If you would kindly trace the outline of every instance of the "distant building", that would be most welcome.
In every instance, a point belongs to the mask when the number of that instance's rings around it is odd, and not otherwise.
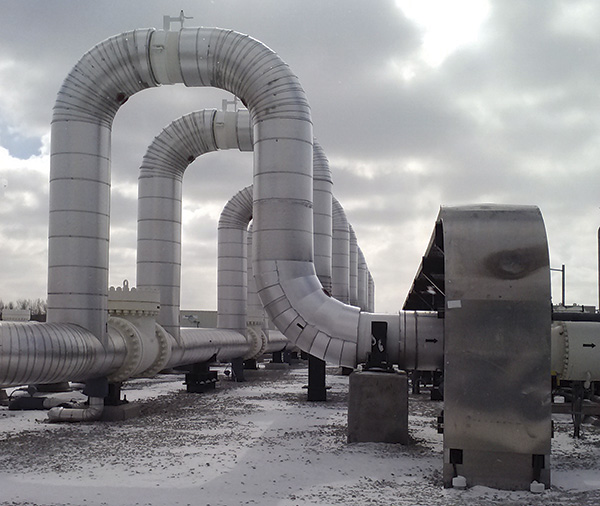
[[[553,312],[570,313],[596,313],[596,307],[589,305],[582,305],[574,304],[570,306],[556,305],[553,306]]]
[[[180,310],[180,326],[184,327],[217,328],[217,310]]]
[[[8,309],[4,308],[1,313],[1,319],[4,321],[29,321],[31,318],[31,311],[28,309]]]

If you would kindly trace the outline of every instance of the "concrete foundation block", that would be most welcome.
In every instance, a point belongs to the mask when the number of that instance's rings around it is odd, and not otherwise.
[[[349,378],[348,431],[348,442],[379,442],[408,444],[409,440],[408,431],[408,379],[405,373],[396,372],[390,373],[386,372],[354,371]]]

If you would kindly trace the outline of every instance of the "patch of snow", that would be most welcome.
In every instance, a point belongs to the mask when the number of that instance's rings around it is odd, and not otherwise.
[[[246,371],[247,383],[233,383],[220,372],[217,390],[203,394],[187,394],[181,374],[129,381],[122,390],[129,400],[142,403],[141,417],[119,422],[101,422],[59,425],[42,423],[46,412],[0,410],[0,495],[3,504],[14,506],[37,505],[143,506],[320,505],[395,505],[399,506],[444,505],[598,505],[600,501],[600,428],[586,423],[583,440],[573,440],[570,418],[556,416],[552,467],[553,487],[539,494],[496,490],[479,486],[459,490],[442,488],[443,436],[437,433],[435,419],[443,407],[425,394],[410,396],[409,426],[413,444],[407,446],[378,443],[346,443],[348,378],[328,369],[328,401],[311,403],[306,400],[307,368],[301,365],[285,370]]]

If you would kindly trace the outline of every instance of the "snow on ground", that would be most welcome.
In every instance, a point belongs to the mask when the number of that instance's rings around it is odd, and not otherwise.
[[[553,488],[539,495],[474,487],[461,492],[442,488],[442,438],[434,428],[442,404],[428,400],[428,393],[410,397],[410,427],[413,444],[406,446],[376,443],[347,444],[346,435],[348,378],[328,369],[328,402],[306,402],[307,367],[300,364],[287,370],[246,371],[248,382],[235,384],[222,375],[216,391],[204,394],[186,394],[181,376],[163,375],[151,380],[134,380],[124,390],[129,400],[142,403],[142,417],[125,421],[57,425],[44,423],[45,413],[9,411],[0,407],[0,504],[13,506],[36,505],[184,506],[257,505],[272,506],[315,505],[594,505],[600,504],[600,428],[590,424],[584,425],[584,440],[573,440],[570,418],[556,415],[553,445]]]

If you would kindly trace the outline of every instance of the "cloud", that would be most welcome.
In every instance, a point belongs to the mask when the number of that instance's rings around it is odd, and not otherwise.
[[[0,266],[2,270],[2,291],[0,299],[7,301],[19,298],[45,298],[47,270],[48,201],[48,176],[49,158],[48,154],[41,154],[24,160],[11,156],[7,149],[0,147]]]
[[[195,18],[186,25],[220,26],[247,33],[275,49],[298,75],[311,104],[315,134],[330,160],[334,176],[334,190],[356,230],[377,284],[377,309],[387,311],[399,310],[428,241],[439,206],[486,202],[539,205],[545,218],[553,266],[567,265],[567,293],[571,302],[596,303],[596,237],[598,210],[600,124],[595,113],[598,108],[600,6],[595,2],[491,1],[464,33],[445,32],[433,23],[440,12],[418,13],[408,11],[403,1],[381,0],[371,2],[266,0],[225,0],[200,4],[184,0],[175,9],[164,1],[126,2],[21,2],[3,2],[0,66],[0,170],[0,261],[33,278],[24,283],[16,275],[2,285],[16,297],[40,297],[45,293],[45,245],[47,233],[47,143],[38,154],[39,140],[48,135],[55,95],[68,72],[85,51],[107,37],[136,28],[162,25],[162,14],[177,15],[179,8]],[[138,168],[148,145],[162,129],[181,115],[204,108],[219,108],[227,92],[176,85],[147,90],[131,98],[116,115],[113,130],[111,284],[135,278],[136,189]],[[216,223],[220,209],[231,196],[251,182],[251,154],[223,153],[208,154],[190,165],[184,179],[184,306],[215,308]],[[433,40],[449,41],[436,61],[427,58]],[[446,16],[464,13],[470,2],[455,2],[456,10]]]

